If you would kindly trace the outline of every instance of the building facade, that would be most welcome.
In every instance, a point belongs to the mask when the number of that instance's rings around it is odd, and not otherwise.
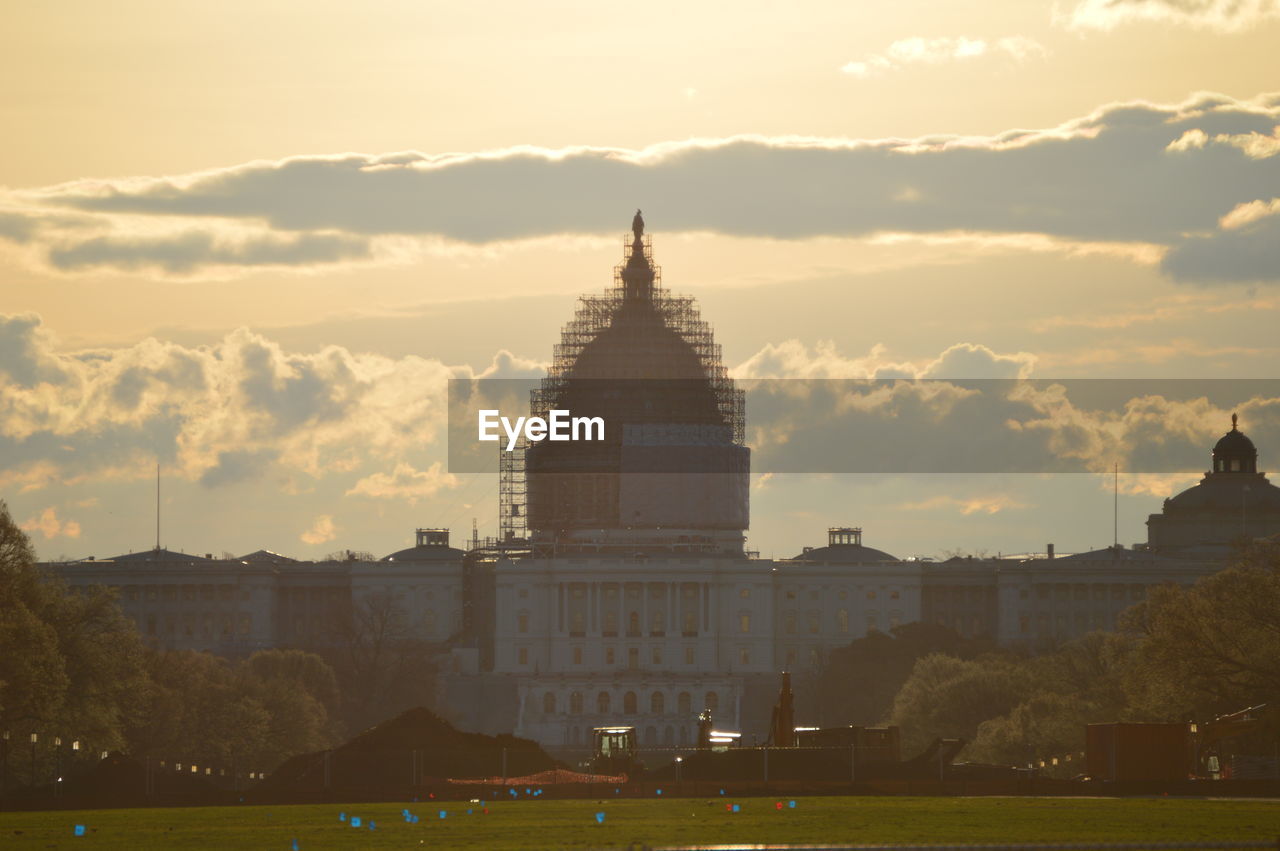
[[[418,529],[415,546],[383,557],[304,562],[261,550],[235,559],[188,555],[163,549],[48,566],[72,586],[109,585],[152,646],[241,656],[269,647],[323,647],[357,632],[367,619],[394,616],[402,634],[427,643],[443,660],[439,707],[464,729],[521,734],[568,753],[588,747],[592,727],[623,723],[637,727],[642,747],[682,747],[694,742],[698,713],[709,709],[716,723],[764,741],[780,670],[813,678],[831,651],[869,633],[921,621],[1035,650],[1115,627],[1122,613],[1160,583],[1189,584],[1223,567],[1233,541],[1280,534],[1280,491],[1257,469],[1257,449],[1235,424],[1212,450],[1212,468],[1200,484],[1166,501],[1161,514],[1150,516],[1148,543],[1070,555],[1009,558],[902,559],[863,544],[861,528],[830,528],[826,546],[808,547],[791,559],[765,560],[746,550],[750,461],[742,397],[720,362],[719,349],[692,301],[666,292],[638,211],[623,260],[607,293],[585,298],[563,335],[548,376],[531,401],[534,415],[560,407],[614,423],[609,440],[598,443],[540,444],[525,453],[521,486],[502,489],[525,496],[523,505],[503,503],[504,518],[519,517],[528,528],[465,551],[449,546],[448,529]]]

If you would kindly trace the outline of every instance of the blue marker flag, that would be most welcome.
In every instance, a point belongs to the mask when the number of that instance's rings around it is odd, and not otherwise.
[[[790,800],[788,804],[789,808],[794,808],[796,807],[796,803],[794,800]]]
[[[297,839],[293,838],[291,847],[291,851],[299,851],[299,847]]]
[[[86,832],[85,825],[79,824],[73,826],[75,827],[73,832],[75,836],[84,836]]]
[[[659,796],[663,795],[662,794],[662,788],[661,790],[660,788],[656,790],[656,794]]]
[[[350,819],[350,825],[357,828],[361,826],[361,818],[353,815]]]
[[[733,805],[732,810],[735,814],[736,813],[740,812],[740,805],[736,803],[734,804]]]
[[[376,830],[376,822],[372,820],[370,820],[369,825],[369,829],[372,830]]]
[[[597,812],[595,815],[596,821],[601,824],[605,821],[605,812]]]
[[[438,815],[439,819],[443,819],[447,818],[447,811],[443,810],[439,810]]]
[[[344,822],[347,820],[347,816],[344,812],[340,812],[339,816],[339,820],[340,822]]]

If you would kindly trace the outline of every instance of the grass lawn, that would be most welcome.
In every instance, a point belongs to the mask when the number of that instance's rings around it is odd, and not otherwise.
[[[816,797],[796,799],[796,808],[775,809],[775,799],[531,800],[489,802],[487,816],[477,806],[463,803],[320,805],[0,813],[0,847],[10,849],[291,849],[295,837],[300,851],[320,849],[437,848],[488,849],[621,847],[631,844],[796,843],[940,843],[1241,840],[1274,839],[1280,834],[1280,802],[1189,799]],[[338,820],[340,811],[363,819],[360,829]],[[400,811],[406,806],[421,820],[408,825]],[[86,837],[73,836],[75,824],[86,825]],[[740,813],[726,812],[725,803],[739,803]],[[596,822],[596,812],[606,813],[603,825]],[[372,818],[377,830],[365,827]]]

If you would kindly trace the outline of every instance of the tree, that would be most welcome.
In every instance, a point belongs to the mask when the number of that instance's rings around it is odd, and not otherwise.
[[[823,726],[854,724],[873,725],[881,722],[890,714],[895,696],[907,680],[918,660],[932,653],[942,653],[960,658],[970,658],[995,650],[995,645],[986,639],[966,639],[950,628],[931,624],[912,623],[893,628],[889,633],[875,631],[831,652],[817,682],[817,722]]]
[[[938,737],[957,737],[972,740],[983,722],[1007,714],[1031,694],[1032,680],[1025,668],[1012,658],[993,655],[967,660],[936,653],[920,659],[913,668],[910,676],[894,698],[890,721],[900,727],[904,750],[909,753],[923,749],[929,742]]]
[[[329,661],[337,675],[343,702],[342,714],[347,730],[355,733],[409,708],[434,705],[437,645],[417,638],[410,627],[408,614],[392,593],[374,592],[356,601],[349,610],[337,614],[329,630],[337,640],[314,649]]]
[[[1280,704],[1280,541],[1257,542],[1238,554],[1234,566],[1200,580],[1190,589],[1171,584],[1152,588],[1147,600],[1129,612],[1124,625],[1137,636],[1136,661],[1130,699],[1153,720],[1178,720],[1203,718],[1261,703]]]
[[[120,611],[110,590],[100,587],[82,589],[80,594],[70,594],[64,581],[43,573],[35,564],[34,553],[26,536],[14,523],[5,504],[0,501],[0,646],[6,651],[0,654],[0,721],[6,729],[82,740],[98,749],[113,749],[124,745],[123,730],[147,686],[140,662],[142,647],[134,625]]]

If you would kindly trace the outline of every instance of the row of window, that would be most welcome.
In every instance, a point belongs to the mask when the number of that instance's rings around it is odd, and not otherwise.
[[[145,634],[150,637],[156,637],[193,639],[198,638],[208,641],[216,639],[229,640],[236,636],[248,636],[252,631],[252,615],[247,612],[241,612],[234,615],[230,613],[188,613],[181,615],[147,615],[145,622]]]
[[[614,711],[614,697],[610,692],[601,690],[595,695],[594,710],[598,715],[607,715]],[[648,714],[659,715],[667,714],[667,697],[664,692],[656,690],[649,694],[648,705]],[[682,691],[677,694],[674,708],[677,715],[692,716],[694,711],[691,692]],[[622,695],[620,711],[625,715],[636,715],[639,711],[639,697],[635,691],[627,691]],[[558,695],[551,690],[543,694],[542,709],[544,714],[553,715],[560,711],[562,704]],[[567,710],[570,714],[583,714],[585,699],[583,692],[573,691],[568,695]],[[713,690],[705,693],[703,703],[699,710],[706,709],[714,714],[719,708],[719,694]]]
[[[168,584],[164,585],[137,585],[113,586],[127,602],[136,602],[143,600],[150,602],[200,601],[207,602],[216,600],[225,602],[236,600],[246,601],[250,599],[251,593],[250,588],[229,584],[187,584],[183,585]]]
[[[1043,583],[1035,586],[1036,599],[1045,600],[1053,599],[1058,600],[1089,600],[1101,601],[1109,598],[1114,601],[1131,600],[1142,600],[1145,596],[1147,586],[1137,583]],[[1019,589],[1019,599],[1029,599],[1031,589],[1024,587]]]
[[[640,670],[642,666],[641,647],[626,647],[626,670]],[[654,667],[663,666],[665,657],[662,646],[655,645],[649,648],[648,664]],[[615,667],[618,663],[617,649],[613,646],[603,647],[604,667]],[[696,648],[692,645],[683,647],[683,662],[685,666],[694,666],[696,662]],[[517,665],[528,666],[530,662],[529,648],[525,646],[516,647]],[[572,665],[584,665],[584,647],[576,646],[571,649]],[[751,656],[749,648],[742,647],[738,648],[738,662],[742,665],[751,665]]]

